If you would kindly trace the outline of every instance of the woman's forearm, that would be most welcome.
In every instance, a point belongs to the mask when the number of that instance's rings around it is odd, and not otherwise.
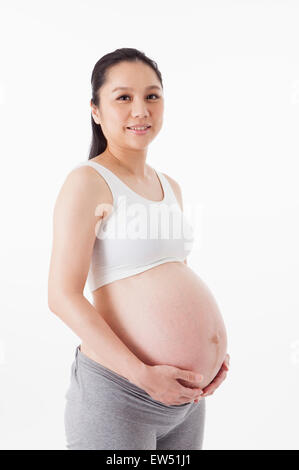
[[[56,299],[55,303],[49,303],[49,309],[59,317],[92,351],[94,351],[100,363],[103,361],[104,365],[125,378],[139,386],[146,369],[148,366],[135,356],[129,348],[124,344],[90,302],[81,294],[72,293],[67,295],[61,296],[59,300]]]

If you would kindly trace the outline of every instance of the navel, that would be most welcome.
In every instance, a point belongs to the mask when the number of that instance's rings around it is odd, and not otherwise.
[[[220,335],[221,334],[217,333],[213,335],[210,339],[212,343],[218,344],[220,340]]]

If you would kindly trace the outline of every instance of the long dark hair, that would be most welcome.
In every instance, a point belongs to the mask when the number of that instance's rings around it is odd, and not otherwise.
[[[105,55],[98,60],[93,69],[91,78],[92,94],[92,103],[97,106],[99,106],[99,90],[106,80],[106,72],[109,67],[123,61],[134,62],[141,61],[150,66],[155,72],[163,89],[162,76],[155,61],[146,56],[143,52],[133,48],[121,48]],[[107,146],[107,141],[102,131],[101,125],[96,123],[95,122],[91,113],[92,135],[92,139],[90,147],[88,160],[104,152]]]

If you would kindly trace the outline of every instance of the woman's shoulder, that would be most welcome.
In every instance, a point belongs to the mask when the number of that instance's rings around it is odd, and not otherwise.
[[[165,173],[163,172],[161,172],[167,179],[172,188],[174,193],[181,208],[183,211],[182,193],[182,192],[181,188],[179,184],[176,180]]]

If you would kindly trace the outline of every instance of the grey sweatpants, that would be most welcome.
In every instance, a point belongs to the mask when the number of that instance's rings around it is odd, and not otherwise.
[[[65,396],[66,400],[64,419],[66,442],[68,450],[152,450],[160,449],[175,450],[202,450],[205,416],[205,397],[197,403],[189,402],[179,405],[167,405],[152,398],[146,391],[132,383],[124,377],[105,367],[82,353],[78,344],[75,351],[75,358],[71,367],[70,385]]]

